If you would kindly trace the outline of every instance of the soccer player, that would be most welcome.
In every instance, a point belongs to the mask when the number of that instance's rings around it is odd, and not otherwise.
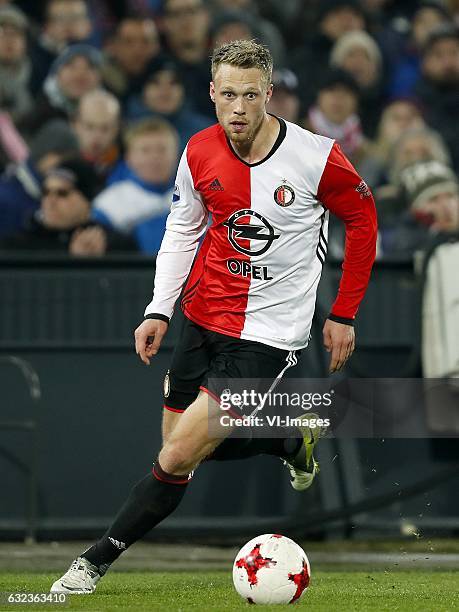
[[[291,472],[293,488],[301,491],[311,485],[318,468],[312,454],[319,435],[308,427],[273,438],[225,438],[211,433],[208,414],[218,414],[220,389],[210,382],[217,379],[228,381],[244,378],[275,380],[296,363],[296,353],[307,345],[315,304],[316,292],[326,252],[329,210],[344,221],[346,228],[346,249],[339,292],[323,328],[325,348],[331,352],[330,373],[340,369],[354,351],[353,321],[367,286],[375,254],[377,226],[373,196],[333,140],[319,136],[266,112],[272,93],[272,57],[267,49],[253,41],[235,41],[219,48],[213,53],[210,97],[215,104],[218,123],[192,136],[181,158],[171,212],[157,261],[153,299],[145,310],[145,319],[135,332],[136,351],[146,365],[157,353],[169,324],[176,301],[186,281],[181,303],[186,321],[166,379],[162,448],[151,472],[135,486],[106,534],[72,563],[67,573],[52,585],[52,592],[93,593],[99,580],[121,553],[176,509],[196,468],[204,459],[233,459],[265,453],[281,457]]]

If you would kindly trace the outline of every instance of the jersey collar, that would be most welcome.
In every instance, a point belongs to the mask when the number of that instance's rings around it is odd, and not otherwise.
[[[286,122],[281,118],[274,115],[270,115],[277,119],[280,125],[279,133],[277,138],[271,149],[265,158],[257,162],[253,163],[249,163],[242,159],[236,152],[232,146],[229,140],[225,135],[228,147],[233,155],[237,158],[240,162],[249,167],[254,167],[262,164],[268,160],[277,150],[280,146],[285,138],[287,129]]]

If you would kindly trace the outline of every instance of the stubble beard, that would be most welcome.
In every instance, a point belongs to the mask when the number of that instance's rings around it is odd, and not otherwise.
[[[224,128],[227,137],[236,147],[242,151],[249,151],[251,146],[259,132],[262,126],[264,116],[262,115],[254,127],[250,127],[247,133],[240,134],[236,133],[231,130],[230,126]]]

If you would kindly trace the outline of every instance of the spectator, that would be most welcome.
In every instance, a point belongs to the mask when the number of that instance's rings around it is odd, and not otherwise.
[[[457,121],[459,104],[459,28],[452,25],[433,31],[426,43],[422,61],[422,77],[417,87],[416,92],[425,108],[427,123],[439,132],[445,140],[450,150],[455,170],[459,170],[459,122]]]
[[[405,168],[417,162],[426,161],[436,161],[447,166],[451,166],[451,159],[445,143],[438,133],[425,127],[411,129],[402,134],[395,142],[389,156],[388,174],[389,182],[375,191],[375,198],[382,221],[392,220],[398,216],[404,206],[400,195],[401,175]]]
[[[112,38],[106,46],[107,61],[104,66],[103,74],[105,83],[123,103],[128,95],[140,93],[150,70],[153,62],[160,52],[160,48],[157,29],[155,23],[152,19],[141,17],[125,17],[118,25]]]
[[[13,120],[17,120],[29,112],[32,107],[32,97],[29,90],[31,73],[31,64],[27,54],[27,18],[19,9],[12,6],[0,8],[0,106],[3,111],[9,112]]]
[[[446,0],[446,4],[452,16],[452,18],[454,22],[459,28],[459,0]]]
[[[250,29],[254,30],[258,39],[269,48],[274,60],[274,65],[281,66],[285,66],[286,56],[285,45],[281,34],[278,29],[275,21],[265,19],[260,13],[259,7],[254,0],[215,0],[214,4],[216,8],[213,29],[220,29],[218,23],[222,20],[226,21],[226,35],[222,38],[227,41],[247,38],[247,36],[238,36],[234,27],[237,21],[228,21],[231,17],[232,12],[234,16],[239,15],[244,15],[248,21]],[[241,23],[239,20],[239,28]]]
[[[276,24],[276,31],[279,31],[283,38],[281,39],[290,41],[290,28],[298,29],[298,21],[300,17],[302,9],[311,10],[315,9],[313,3],[305,3],[300,0],[284,0],[280,3],[279,0],[256,0],[257,8],[261,16],[270,24]],[[245,0],[238,0],[234,4],[244,6]],[[279,65],[275,59],[274,64]],[[228,3],[231,0],[223,0]]]
[[[271,113],[293,123],[299,123],[300,105],[300,101],[298,95],[298,80],[295,74],[287,68],[274,70],[273,75],[273,94],[269,103],[268,110]]]
[[[376,43],[370,35],[362,30],[344,34],[335,44],[331,52],[330,62],[332,66],[340,68],[348,72],[354,77],[360,88],[360,116],[365,134],[370,137],[374,137],[376,128],[383,107],[383,77],[382,56]]]
[[[309,107],[314,100],[315,91],[322,76],[327,69],[329,62],[331,49],[337,40],[347,32],[358,30],[365,30],[366,25],[364,12],[358,0],[326,0],[319,3],[316,33],[311,36],[306,36],[303,44],[293,56],[291,63],[291,68],[299,78],[300,88],[300,95],[304,108]]]
[[[0,238],[24,230],[28,219],[38,208],[40,203],[42,178],[50,169],[58,164],[66,157],[78,154],[78,144],[75,136],[66,122],[62,120],[53,120],[43,127],[37,134],[30,147],[30,155],[25,163],[16,165],[0,178]]]
[[[38,39],[32,50],[31,56],[33,64],[33,73],[31,85],[33,93],[38,93],[41,89],[44,81],[54,61],[63,50],[69,45],[88,41],[92,30],[87,4],[84,0],[49,0],[45,3],[44,22]]]
[[[0,248],[7,250],[46,251],[65,252],[73,256],[101,256],[110,251],[123,250],[135,250],[135,244],[129,239],[91,221],[91,203],[96,194],[98,178],[91,166],[82,160],[72,160],[61,163],[47,174],[44,180],[40,209],[31,217],[27,229],[20,233],[0,241]]]
[[[129,173],[125,179],[112,185],[101,193],[95,201],[94,218],[110,227],[122,232],[134,235],[142,252],[153,253],[158,251],[164,233],[167,214],[169,213],[178,155],[178,137],[173,127],[162,119],[154,118],[140,121],[129,128],[125,134],[126,154],[126,162]]]
[[[99,87],[101,83],[101,71],[102,57],[98,50],[88,45],[78,44],[67,48],[60,54],[53,64],[44,85],[44,91],[39,97],[33,110],[18,124],[21,131],[30,136],[41,126],[52,118],[61,118],[68,119],[75,115],[80,98],[86,93]]]
[[[368,148],[368,143],[364,137],[358,112],[359,96],[359,88],[354,78],[346,72],[336,69],[327,73],[319,86],[316,104],[309,109],[305,123],[306,127],[316,133],[335,139],[340,145],[345,153],[358,169]]]
[[[402,10],[414,0],[404,2],[404,7],[397,7],[394,0],[361,0],[362,7],[364,8],[366,15],[370,18],[372,26],[377,28],[386,25],[388,19],[394,16],[393,14],[393,10],[402,9]],[[413,1],[417,2],[420,0],[415,0]]]
[[[451,157],[445,142],[439,133],[426,127],[423,128],[411,129],[402,134],[395,142],[390,156],[389,179],[392,184],[398,184],[401,171],[409,165],[418,161],[436,160],[446,165],[451,165]]]
[[[401,135],[409,130],[426,127],[419,104],[415,99],[405,98],[393,99],[385,108],[382,114],[377,127],[377,138],[370,147],[361,166],[362,173],[371,187],[377,187],[388,181],[388,168],[394,145]]]
[[[203,0],[164,0],[163,30],[168,53],[176,62],[183,76],[187,96],[192,100],[196,111],[207,116],[213,120],[215,116],[214,109],[208,93],[209,89],[210,73],[209,47],[210,41],[210,14]]]
[[[440,2],[432,0],[425,0],[420,2],[411,20],[411,27],[408,37],[404,38],[398,53],[397,58],[391,69],[391,76],[388,91],[390,96],[405,96],[412,95],[415,87],[420,77],[422,50],[431,32],[436,28],[451,21],[451,17],[446,9]]]
[[[213,123],[209,118],[193,111],[189,102],[185,96],[185,91],[182,78],[176,65],[172,62],[166,60],[157,71],[152,74],[144,88],[142,97],[136,96],[130,99],[128,103],[126,115],[128,119],[138,119],[150,116],[158,116],[168,120],[174,126],[178,133],[180,141],[180,151],[184,149],[190,137],[197,132]]]
[[[233,10],[224,10],[217,13],[212,22],[211,33],[211,48],[221,47],[222,45],[235,40],[250,40],[254,38],[259,38],[256,22],[249,14],[242,11],[231,9]]]
[[[107,37],[111,35],[119,21],[123,19],[131,13],[142,14],[146,13],[144,5],[149,0],[87,0],[88,2],[93,28],[93,43],[99,47],[103,41],[107,40]]]
[[[79,142],[81,156],[93,165],[101,180],[103,186],[118,160],[120,153],[118,142],[120,126],[120,105],[118,99],[112,94],[103,90],[92,90],[81,97],[73,124],[75,132]]]
[[[451,168],[436,161],[427,161],[408,166],[402,173],[400,177],[404,202],[406,209],[395,224],[391,227],[386,226],[382,228],[383,249],[386,256],[410,256],[417,250],[428,248],[433,241],[437,241],[459,232],[459,186],[456,175]]]

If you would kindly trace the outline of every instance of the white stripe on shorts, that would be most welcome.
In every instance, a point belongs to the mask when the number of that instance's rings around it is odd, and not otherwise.
[[[286,358],[287,364],[276,377],[265,395],[268,395],[276,388],[283,376],[286,371],[291,367],[297,365],[298,361],[296,354],[296,351],[289,351],[289,352]],[[249,416],[253,416],[259,409],[258,405],[252,412]]]

